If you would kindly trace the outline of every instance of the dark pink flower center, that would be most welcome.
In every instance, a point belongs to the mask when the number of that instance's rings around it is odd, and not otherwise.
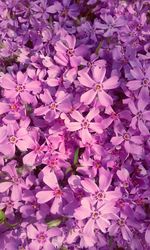
[[[114,112],[111,113],[111,117],[113,120],[117,120],[118,118],[118,114]]]
[[[15,144],[17,141],[17,137],[15,137],[14,135],[9,137],[9,141],[13,144]]]
[[[61,189],[57,188],[55,188],[53,192],[55,197],[61,197],[62,196],[62,192]]]
[[[95,87],[96,91],[102,91],[103,90],[103,86],[100,82],[98,85],[97,83]]]
[[[13,111],[17,111],[18,109],[17,103],[16,105],[15,103],[10,105],[10,109]]]
[[[144,87],[149,87],[150,85],[150,83],[149,79],[145,78],[142,83]]]
[[[39,243],[45,243],[45,242],[47,238],[47,234],[43,233],[45,232],[41,232],[37,235],[37,239]]]
[[[24,91],[25,90],[25,86],[21,84],[17,84],[19,85],[16,85],[16,91],[19,92],[19,93]]]
[[[74,49],[70,48],[66,51],[66,54],[70,57],[74,55]]]
[[[124,188],[128,188],[129,187],[129,183],[126,181],[124,181],[123,184]]]
[[[48,164],[49,167],[52,168],[52,169],[56,167],[58,163],[58,160],[56,159],[52,159],[54,160],[50,160]]]
[[[13,208],[14,206],[14,202],[10,200],[9,201],[8,200],[6,204],[8,208]]]
[[[93,211],[92,214],[92,219],[94,219],[95,220],[99,218],[101,213],[98,211]]]
[[[142,120],[143,119],[143,115],[141,111],[137,113],[137,119]]]
[[[84,128],[85,129],[89,127],[89,121],[85,119],[86,120],[83,120],[82,124],[82,128]]]
[[[125,141],[129,141],[131,138],[130,134],[129,133],[125,133],[123,136],[123,138]]]
[[[21,183],[21,179],[16,176],[12,176],[12,180],[14,184],[18,184],[17,185]]]
[[[49,106],[51,110],[56,110],[57,106],[57,104],[55,103],[51,103],[53,104],[49,104],[51,105]]]
[[[120,218],[118,221],[119,226],[121,226],[121,227],[125,225],[125,219],[124,218]]]
[[[100,201],[103,201],[101,200],[105,199],[106,196],[104,192],[102,191],[101,191],[97,193],[95,198]]]

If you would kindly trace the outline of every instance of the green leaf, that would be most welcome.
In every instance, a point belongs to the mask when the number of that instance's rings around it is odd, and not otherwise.
[[[65,174],[67,174],[72,171],[72,167],[68,167],[65,172]]]
[[[68,250],[68,248],[64,246],[63,246],[59,249],[62,250]]]
[[[77,148],[74,155],[74,159],[73,163],[75,166],[78,162],[79,154],[79,148]]]
[[[56,227],[60,225],[62,221],[61,219],[55,219],[57,220],[52,220],[48,222],[47,221],[48,228]]]
[[[100,50],[102,46],[103,41],[100,41],[95,51],[95,54],[98,55]]]
[[[0,224],[4,223],[4,222],[6,218],[5,214],[1,209],[0,212]]]

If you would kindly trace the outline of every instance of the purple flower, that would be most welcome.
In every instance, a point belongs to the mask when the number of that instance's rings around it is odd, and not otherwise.
[[[56,175],[55,176],[54,172],[48,172],[44,175],[43,180],[43,181],[49,188],[49,189],[41,191],[40,191],[36,194],[37,200],[38,198],[38,203],[42,204],[47,202],[51,200],[53,200],[50,210],[51,212],[55,214],[56,213],[60,213],[62,208],[62,200],[63,192],[59,186]]]
[[[136,106],[134,102],[129,102],[129,107],[134,116],[131,121],[131,127],[134,129],[138,128],[140,131],[142,135],[147,135],[149,134],[149,130],[146,124],[146,121],[150,121],[150,111],[145,109],[148,104],[148,100],[145,99],[141,97],[140,96]]]
[[[49,213],[49,208],[47,204],[40,204],[38,203],[34,193],[30,190],[24,190],[22,197],[22,201],[25,203],[22,205],[21,205],[19,210],[21,213],[23,218],[29,218],[29,216],[36,216],[37,220],[40,220],[45,218]]]
[[[34,114],[37,116],[42,116],[44,115],[46,120],[50,121],[59,117],[61,111],[62,112],[66,112],[70,110],[71,106],[71,105],[68,94],[67,96],[64,91],[59,91],[55,94],[56,98],[54,99],[51,94],[49,90],[46,89],[44,92],[44,94],[41,94],[40,97],[42,101],[45,105],[45,106],[42,105],[34,110]]]
[[[99,113],[98,109],[93,108],[86,116],[85,119],[79,111],[74,111],[69,115],[77,122],[69,122],[71,121],[66,122],[66,127],[67,127],[69,131],[79,131],[80,137],[82,138],[82,142],[85,144],[86,142],[90,142],[92,139],[91,133],[88,131],[91,130],[99,134],[103,133],[101,128],[100,123],[95,122],[91,122]]]
[[[95,66],[92,71],[93,80],[87,73],[83,73],[78,79],[81,84],[87,88],[91,89],[81,95],[81,102],[88,105],[92,103],[92,102],[98,94],[98,97],[100,104],[106,107],[111,105],[113,104],[113,100],[111,96],[106,93],[105,90],[113,89],[118,87],[119,85],[117,76],[113,76],[108,79],[104,81],[105,76],[106,72],[106,68],[102,67],[103,68],[99,68],[98,66]]]
[[[139,95],[146,96],[148,100],[149,96],[149,95],[150,79],[149,81],[150,75],[150,67],[149,67],[143,72],[141,68],[138,66],[130,70],[131,75],[133,78],[133,80],[128,81],[127,86],[130,90],[134,91],[136,90],[140,90]]]
[[[127,131],[123,128],[121,124],[116,128],[116,136],[114,137],[112,137],[111,141],[113,145],[117,146],[123,143],[124,145],[124,147],[127,153],[135,154],[140,155],[142,155],[143,151],[142,145],[143,141],[143,137],[138,135],[134,135],[135,132],[131,129],[130,129]]]
[[[114,201],[114,202],[121,197],[121,192],[120,194],[119,190],[110,191],[108,190],[111,184],[112,178],[112,177],[111,173],[107,170],[103,169],[105,168],[100,168],[99,173],[99,186],[96,185],[93,180],[88,179],[88,178],[81,181],[82,187],[83,185],[84,190],[90,194],[90,197],[92,201],[92,204],[98,203],[99,204],[107,202],[107,204],[110,202]]]
[[[27,129],[23,127],[19,128],[17,123],[15,127],[15,124],[9,124],[6,126],[4,126],[0,128],[0,129],[2,132],[0,136],[0,152],[6,155],[10,158],[14,156],[16,151],[16,147],[21,151],[27,151],[27,149],[32,147],[32,144],[33,142],[31,138],[28,134],[28,133]],[[5,133],[5,137],[4,135]]]
[[[50,239],[52,239],[54,237],[60,236],[61,232],[58,228],[55,228],[47,229],[47,226],[42,224],[37,224],[33,225],[31,224],[27,226],[27,233],[28,237],[31,241],[31,243],[29,245],[30,249],[32,250],[36,249],[41,250],[41,249],[46,250],[54,250],[56,249],[50,241]]]
[[[22,189],[27,188],[25,184],[23,179],[17,174],[16,167],[17,162],[13,160],[12,161],[7,164],[7,165],[3,167],[2,171],[6,173],[7,175],[5,179],[0,183],[0,192],[2,193],[7,191],[11,189],[11,197],[12,201],[21,201],[22,195]]]
[[[101,23],[100,21],[96,20],[94,24],[94,26],[96,30],[96,34],[103,34],[105,38],[106,37],[110,37],[112,36],[114,32],[119,32],[119,29],[124,26],[126,22],[125,21],[124,19],[120,17],[121,18],[116,19],[116,20],[110,15],[104,14],[106,15],[101,15],[102,20],[106,23]]]
[[[110,235],[113,236],[115,236],[117,234],[118,230],[120,230],[122,235],[123,239],[127,241],[131,241],[131,240],[133,236],[133,234],[128,225],[128,220],[126,215],[122,214],[121,213],[120,217],[116,215],[114,215],[114,219],[115,219],[112,224],[109,228],[108,230]]]
[[[111,214],[115,213],[117,211],[115,207],[110,203],[109,202],[109,207],[107,203],[102,205],[102,204],[97,205],[95,206],[91,205],[88,198],[83,198],[81,202],[81,206],[80,207],[76,209],[74,215],[77,220],[83,220],[87,218],[88,219],[84,227],[84,232],[88,235],[94,236],[94,229],[98,228],[101,232],[105,233],[107,229],[110,225],[110,223],[109,219],[111,218]]]
[[[82,45],[76,48],[76,40],[75,36],[67,35],[62,41],[58,41],[55,46],[56,54],[54,57],[55,61],[59,64],[65,66],[67,66],[70,61],[71,66],[73,67],[77,67],[83,61],[83,57],[87,52],[86,46]]]
[[[4,94],[6,98],[14,98],[18,96],[26,103],[32,103],[33,96],[32,96],[31,92],[33,93],[37,93],[41,91],[40,82],[38,81],[30,81],[28,78],[27,74],[24,73],[24,75],[20,70],[15,77],[9,74],[4,75],[2,79],[1,80],[1,86],[5,89]]]

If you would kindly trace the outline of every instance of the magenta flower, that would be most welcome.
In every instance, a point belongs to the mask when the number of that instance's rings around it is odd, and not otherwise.
[[[62,41],[58,41],[55,46],[56,54],[54,57],[55,61],[59,64],[65,66],[67,66],[69,62],[70,63],[72,67],[77,67],[83,60],[83,56],[87,54],[88,51],[85,45],[80,45],[80,46],[76,48],[76,40],[75,36],[71,35],[66,35]]]
[[[37,200],[38,198],[38,203],[42,204],[47,202],[51,200],[53,200],[50,210],[51,212],[55,214],[56,213],[60,213],[62,204],[62,198],[63,192],[59,186],[57,179],[57,178],[54,172],[49,172],[43,176],[43,181],[49,188],[49,189],[41,191],[40,191],[36,194]]]
[[[90,142],[92,139],[92,137],[90,131],[93,131],[99,134],[103,133],[101,128],[100,123],[96,122],[90,122],[99,114],[99,110],[94,108],[86,115],[85,119],[79,111],[74,111],[69,115],[77,122],[73,122],[67,121],[66,123],[66,127],[67,127],[69,131],[79,131],[80,137],[82,138],[82,142],[85,144],[86,142]]]
[[[84,232],[88,235],[94,236],[94,230],[98,228],[101,232],[105,233],[107,229],[110,225],[110,220],[109,220],[117,210],[111,203],[109,203],[109,207],[107,203],[103,205],[101,204],[95,206],[91,205],[88,198],[83,198],[81,202],[81,206],[79,208],[75,209],[75,211],[74,215],[77,220],[83,220],[87,218],[88,219],[84,227]]]
[[[96,241],[96,237],[92,235],[87,235],[84,231],[84,225],[83,221],[78,221],[78,223],[73,223],[71,224],[71,228],[67,236],[66,241],[67,243],[71,245],[80,237],[80,244],[82,248],[87,247],[92,247],[94,246]]]
[[[24,181],[17,173],[16,166],[17,162],[13,160],[12,161],[8,163],[5,167],[3,167],[2,171],[5,172],[6,172],[7,176],[0,184],[0,193],[3,193],[9,190],[9,192],[11,187],[11,197],[12,201],[21,201],[22,195],[22,189],[24,188],[26,189],[27,187]]]
[[[33,96],[31,93],[31,92],[35,94],[40,92],[41,88],[40,86],[40,82],[36,80],[37,81],[30,81],[26,73],[23,74],[20,70],[15,77],[9,74],[4,75],[2,79],[1,80],[1,87],[5,88],[4,89],[4,94],[6,98],[15,98],[19,95],[23,102],[28,103],[32,103],[33,97]]]
[[[23,127],[19,128],[17,124],[15,127],[15,124],[9,124],[6,126],[4,126],[0,128],[1,132],[0,139],[0,152],[6,155],[10,158],[14,156],[16,151],[16,147],[21,151],[27,151],[27,149],[32,147],[32,144],[33,142],[31,138],[28,134],[28,133],[27,129]]]
[[[130,72],[133,78],[133,80],[128,81],[127,86],[130,90],[135,91],[135,90],[139,90],[139,95],[146,96],[148,100],[149,96],[150,80],[149,81],[150,77],[150,67],[146,68],[148,69],[144,71],[146,72],[143,72],[141,67],[137,66],[135,67],[134,68],[130,70]]]
[[[120,217],[118,215],[114,215],[114,219],[115,219],[112,223],[112,224],[109,228],[108,230],[110,235],[113,236],[115,236],[118,232],[120,229],[123,239],[127,241],[131,241],[131,240],[133,236],[133,234],[131,230],[128,225],[128,219],[127,215],[123,214],[121,214]]]
[[[65,112],[69,111],[71,107],[71,103],[69,101],[69,96],[64,93],[66,92],[62,91],[59,91],[59,89],[56,95],[54,96],[56,96],[55,100],[52,96],[49,90],[45,89],[44,94],[41,94],[40,97],[42,101],[45,105],[42,105],[34,110],[34,114],[37,116],[42,116],[44,115],[46,120],[50,121],[59,117],[60,113],[61,112]]]
[[[107,94],[105,90],[114,89],[118,87],[119,85],[117,76],[113,76],[106,80],[104,80],[106,72],[106,68],[102,67],[103,68],[99,68],[98,66],[94,66],[92,72],[92,79],[86,72],[81,75],[78,79],[81,84],[87,88],[91,89],[81,95],[81,102],[88,105],[92,103],[92,102],[97,95],[100,103],[100,104],[106,107],[111,105],[113,104],[113,100],[111,96]]]
[[[103,34],[104,37],[110,37],[116,32],[118,32],[121,27],[124,27],[125,23],[126,23],[124,19],[121,17],[116,19],[116,20],[110,15],[104,14],[106,15],[101,15],[101,19],[106,23],[99,22],[101,21],[96,20],[94,24],[94,28],[96,29],[96,34]]]
[[[47,10],[50,13],[57,13],[58,11],[59,17],[60,18],[67,18],[69,15],[69,17],[74,19],[77,15],[78,17],[78,5],[74,3],[72,4],[71,5],[71,0],[62,0],[62,2],[61,3],[57,1],[54,2],[54,4],[48,7]]]
[[[18,210],[19,210],[19,208],[22,204],[22,202],[17,200],[18,199],[14,200],[13,200],[9,197],[5,197],[7,196],[3,197],[1,200],[0,207],[1,211],[3,209],[5,209],[5,213],[6,217],[10,219],[10,220],[14,220],[15,216],[15,211]]]
[[[5,113],[5,118],[2,118],[6,121],[7,120],[6,124],[7,123],[10,123],[11,119],[12,121],[16,120],[21,119],[22,116],[26,116],[25,106],[22,105],[18,100],[14,99],[12,99],[8,101],[8,99],[6,99],[1,102],[0,103],[0,115],[4,115]]]
[[[107,204],[110,202],[114,201],[114,202],[121,197],[121,192],[118,191],[120,190],[109,191],[109,188],[111,184],[112,178],[112,177],[111,173],[103,168],[100,168],[99,173],[99,186],[97,186],[95,182],[89,179],[88,178],[81,181],[81,183],[85,191],[89,193],[92,201],[92,204],[96,204],[94,203],[101,204],[107,202]]]
[[[143,141],[143,140],[142,136],[136,135],[134,135],[134,131],[131,129],[130,128],[127,132],[122,126],[123,125],[119,125],[116,129],[116,136],[114,137],[112,137],[111,141],[113,145],[117,146],[123,143],[124,145],[124,147],[127,153],[135,154],[140,155],[142,155],[143,151],[142,145]]]
[[[44,219],[49,213],[49,206],[46,204],[39,204],[37,201],[36,196],[35,198],[35,193],[30,190],[24,190],[22,197],[22,202],[23,200],[24,204],[21,204],[19,211],[21,212],[23,218],[29,218],[29,216],[34,217],[32,216],[36,216],[36,219],[39,220]]]
[[[142,135],[149,135],[149,130],[146,123],[148,121],[150,121],[150,111],[145,109],[148,104],[148,100],[147,100],[143,98],[139,97],[139,99],[136,106],[134,102],[129,102],[129,107],[134,116],[131,121],[131,126],[133,129],[137,129],[137,126],[140,131]]]
[[[47,226],[42,224],[37,224],[33,225],[31,224],[27,226],[27,233],[28,237],[31,241],[30,245],[29,243],[30,250],[36,250],[34,249],[41,250],[54,250],[56,249],[50,241],[53,237],[56,237],[61,235],[61,231],[57,228],[55,228],[47,229]]]

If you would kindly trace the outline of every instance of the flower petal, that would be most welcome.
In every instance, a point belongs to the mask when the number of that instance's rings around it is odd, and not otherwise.
[[[95,192],[99,191],[99,189],[97,185],[91,180],[89,179],[84,179],[86,180],[82,180],[81,183],[84,188],[86,192],[88,192],[92,194],[97,193]]]
[[[101,104],[102,105],[106,107],[111,106],[113,104],[113,100],[111,96],[109,95],[104,91],[99,91],[98,94],[99,100]]]
[[[98,83],[102,83],[104,79],[106,72],[106,68],[104,67],[100,67],[96,65],[95,68],[94,66],[92,71],[94,80]]]
[[[103,132],[101,124],[97,122],[91,122],[89,126],[89,128],[96,132],[96,133],[101,134]]]
[[[129,81],[126,85],[130,90],[136,90],[140,88],[141,86],[141,80],[131,80],[133,81]]]
[[[80,98],[81,102],[82,102],[87,105],[91,104],[95,97],[97,93],[95,93],[97,92],[92,89],[88,91],[81,95],[81,100]]]
[[[80,131],[81,135],[82,141],[84,144],[89,143],[91,142],[92,138],[91,134],[90,134],[88,129],[83,129]]]
[[[54,199],[54,195],[52,191],[49,191],[45,190],[43,191],[39,191],[36,195],[37,200],[38,198],[38,203],[42,204],[47,202],[51,200],[53,197]]]
[[[118,87],[119,86],[118,77],[117,76],[113,76],[111,77],[105,81],[103,83],[104,89],[107,89],[105,90],[109,89],[113,89]]]
[[[37,233],[38,235],[38,231],[31,223],[28,227],[27,225],[27,234],[30,240],[31,239],[36,239]]]
[[[82,122],[84,118],[80,112],[78,111],[73,111],[70,115],[73,119],[79,122]]]
[[[66,127],[67,127],[69,131],[77,131],[81,129],[81,124],[78,122],[67,122]]]
[[[122,136],[115,136],[117,137],[112,137],[111,139],[111,143],[116,146],[122,143],[124,139],[123,138]]]
[[[44,175],[43,180],[46,185],[48,185],[51,189],[55,189],[54,188],[59,186],[58,183],[56,176],[54,172],[48,172],[48,173]]]
[[[82,220],[86,218],[90,217],[91,213],[91,211],[86,208],[82,206],[76,209],[75,210],[74,217],[78,220]]]
[[[92,108],[88,114],[87,113],[86,119],[89,121],[93,120],[93,118],[95,118],[99,113],[100,112],[99,109],[93,108]]]
[[[2,193],[6,191],[12,186],[12,182],[4,182],[6,181],[0,183],[0,193]]]
[[[92,79],[87,73],[83,73],[82,76],[78,77],[79,82],[83,85],[87,87],[92,88],[92,87],[95,83],[94,79],[93,81]]]

